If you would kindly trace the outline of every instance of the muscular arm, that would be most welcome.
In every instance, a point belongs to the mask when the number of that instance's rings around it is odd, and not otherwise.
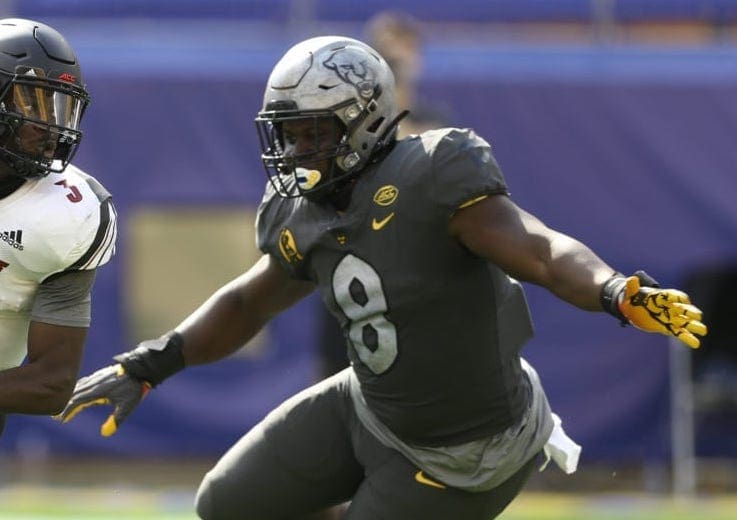
[[[314,290],[313,283],[292,280],[270,255],[264,255],[252,268],[217,291],[201,306],[180,324],[176,329],[183,337],[183,353],[186,365],[193,365],[211,362],[227,356],[245,344],[276,314],[294,304]]]
[[[0,371],[0,413],[46,414],[50,415],[61,411],[71,395],[80,367],[84,345],[88,329],[81,327],[58,326],[39,322],[31,322],[29,328],[27,363],[18,367]]]
[[[545,287],[562,299],[580,308],[592,311],[602,310],[599,298],[601,286],[615,271],[588,248],[577,240],[549,228],[534,216],[521,209],[506,195],[493,195],[485,198],[467,207],[458,210],[450,221],[450,232],[471,251],[491,261],[517,279],[534,283]]]
[[[90,319],[90,294],[95,278],[95,270],[67,272],[50,277],[41,284],[35,298],[29,326],[26,364],[0,372],[0,413],[54,414],[62,409],[71,395],[79,370]]]
[[[115,408],[101,428],[102,436],[112,435],[135,408],[150,388],[157,385],[186,366],[213,362],[230,354],[245,344],[275,315],[298,301],[314,290],[314,284],[291,279],[274,258],[265,254],[252,268],[217,291],[175,329],[179,334],[168,334],[161,338],[143,342],[135,349],[115,357],[120,364],[106,367],[79,380],[71,399],[60,416],[65,423],[85,408],[100,404],[112,404]]]

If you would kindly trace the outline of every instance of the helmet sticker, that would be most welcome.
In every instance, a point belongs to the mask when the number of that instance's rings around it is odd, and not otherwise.
[[[77,78],[73,75],[69,73],[62,73],[58,78],[59,80],[70,83],[75,83]]]
[[[333,71],[344,82],[354,86],[363,98],[368,98],[373,95],[376,78],[376,74],[374,70],[368,66],[365,59],[358,61],[353,53],[344,49],[340,49],[333,53],[328,59],[323,62],[323,66]]]

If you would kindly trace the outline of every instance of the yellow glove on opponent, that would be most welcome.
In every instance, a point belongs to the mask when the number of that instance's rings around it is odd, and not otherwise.
[[[612,277],[602,288],[602,304],[606,310],[621,320],[623,324],[631,324],[637,328],[647,332],[655,332],[675,337],[693,349],[700,347],[699,336],[706,336],[707,328],[702,322],[702,311],[691,303],[687,293],[674,289],[661,289],[656,281],[643,271],[639,271],[628,278],[618,274]]]

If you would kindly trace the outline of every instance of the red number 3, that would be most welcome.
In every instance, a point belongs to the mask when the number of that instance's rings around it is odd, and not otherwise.
[[[73,186],[68,186],[66,180],[62,180],[55,183],[55,185],[59,185],[69,189],[71,193],[66,194],[67,199],[73,203],[80,202],[83,198],[81,193],[76,186],[72,185]]]

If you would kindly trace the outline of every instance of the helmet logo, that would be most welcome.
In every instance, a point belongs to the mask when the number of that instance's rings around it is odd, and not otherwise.
[[[323,66],[333,71],[343,82],[354,86],[362,97],[367,98],[373,96],[376,73],[368,66],[365,59],[357,59],[355,54],[345,49],[340,49],[333,53],[328,59],[323,62]]]
[[[385,185],[378,189],[375,194],[373,198],[374,202],[378,205],[383,206],[388,206],[394,203],[398,197],[399,189],[392,185]]]
[[[70,83],[75,83],[77,78],[73,75],[69,73],[62,73],[58,78],[59,80],[64,81]]]
[[[303,259],[303,255],[298,251],[294,237],[291,231],[286,227],[281,230],[279,237],[279,250],[286,260],[291,264]]]

